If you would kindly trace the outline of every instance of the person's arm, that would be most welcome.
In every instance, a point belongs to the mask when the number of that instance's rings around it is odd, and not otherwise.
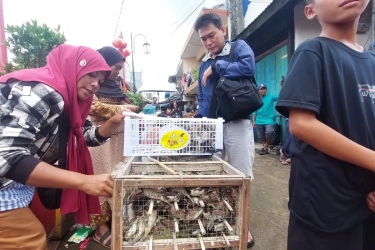
[[[375,172],[375,152],[352,141],[328,126],[317,120],[316,115],[313,111],[291,108],[289,115],[289,128],[291,133],[295,136],[309,144],[320,151],[332,157],[367,169],[371,171]]]
[[[252,123],[253,127],[256,127],[256,113],[253,113],[252,116]]]
[[[214,73],[218,73],[222,77],[234,78],[238,78],[246,76],[249,77],[255,75],[255,64],[254,53],[247,43],[241,40],[238,40],[234,52],[234,56],[235,62],[229,62],[222,60],[217,60],[213,67],[211,66]]]
[[[95,97],[91,106],[90,115],[100,118],[108,119],[112,117],[117,114],[121,113],[122,111],[131,112],[131,110],[127,108],[127,105],[121,105],[109,104],[98,101]],[[132,106],[134,105],[129,105]]]
[[[332,157],[375,172],[375,152],[356,143],[342,135],[335,130],[318,120],[317,117],[321,112],[323,98],[325,94],[323,86],[324,82],[322,78],[322,66],[323,64],[320,52],[320,47],[312,41],[308,41],[301,45],[303,49],[297,49],[292,58],[289,69],[288,75],[285,79],[276,107],[277,111],[289,118],[289,128],[291,133],[298,138],[320,151]]]
[[[127,104],[125,105],[124,105],[126,109],[130,110],[130,112],[139,113],[140,109],[139,107],[131,104]],[[126,111],[125,109],[124,111]]]
[[[60,94],[51,88],[41,83],[19,83],[13,87],[7,101],[1,105],[2,112],[0,126],[0,177],[4,177],[20,183],[40,187],[63,188],[73,188],[81,190],[91,194],[101,195],[111,197],[112,181],[110,175],[92,176],[87,176],[54,167],[34,157],[30,154],[30,147],[35,140],[35,136],[42,126],[42,124],[47,125],[53,123],[63,110],[63,100]]]
[[[132,104],[131,103],[125,96],[124,100],[124,104],[110,104],[99,101],[94,95],[94,98],[91,109],[90,114],[98,117],[107,118],[107,119],[122,111],[139,113],[139,107]]]
[[[121,113],[115,115],[109,119],[102,125],[100,127],[96,127],[91,121],[90,117],[87,118],[84,125],[83,129],[83,133],[86,143],[89,147],[94,147],[99,146],[107,142],[112,134],[116,132],[119,127],[123,124],[125,116]]]
[[[110,175],[106,174],[102,175],[85,175],[78,173],[60,169],[52,166],[44,162],[40,162],[34,169],[29,176],[26,182],[26,184],[30,186],[43,187],[49,187],[65,189],[76,189],[82,191],[91,195],[100,196],[111,197],[113,193],[113,181]]]
[[[124,117],[122,114],[123,111],[130,112],[125,105],[119,105],[109,104],[100,102],[95,96],[91,108],[90,115],[99,118],[108,119],[104,124],[99,127],[97,127],[91,122],[91,118],[89,116],[86,120],[83,128],[83,132],[87,145],[91,147],[99,146],[107,142],[110,136],[117,131],[118,127],[122,124]]]
[[[108,120],[101,126],[100,127],[98,131],[100,135],[104,137],[108,137],[115,133],[120,126],[121,125],[122,125],[124,121],[125,115],[124,115],[120,113],[112,117]]]
[[[49,125],[49,123],[53,123],[63,110],[63,106],[57,103],[63,103],[62,96],[51,88],[41,83],[35,83],[21,82],[14,85],[9,95],[4,98],[8,98],[5,102],[1,104],[0,141],[0,177],[5,177],[23,184],[25,184],[31,173],[41,161],[30,154],[30,149],[36,138],[36,133],[41,130],[42,125]]]

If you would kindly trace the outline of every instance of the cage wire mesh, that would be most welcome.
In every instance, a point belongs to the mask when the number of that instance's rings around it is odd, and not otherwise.
[[[228,244],[228,240],[240,240],[241,209],[240,186],[225,186],[224,182],[221,187],[205,185],[192,187],[176,186],[172,187],[152,186],[124,187],[122,211],[123,246],[144,246],[153,240],[156,244],[169,245],[185,243],[199,246],[203,242],[223,242],[223,245]],[[142,175],[154,176],[167,175],[157,164],[151,162],[150,156],[158,161],[166,164],[181,176],[216,175],[239,175],[212,154],[223,149],[223,119],[190,119],[143,117],[130,116],[125,118],[124,156],[134,156],[132,163],[123,173],[128,176],[135,175],[142,179]]]
[[[124,245],[146,245],[152,234],[154,241],[162,240],[166,244],[183,239],[185,243],[197,243],[197,238],[200,237],[204,240],[225,241],[224,234],[230,237],[234,237],[238,239],[239,203],[239,187],[163,187],[156,187],[151,186],[147,187],[126,187],[123,208],[123,231]]]
[[[225,236],[230,239],[239,239],[239,223],[241,215],[240,206],[240,191],[239,186],[224,186],[215,187],[205,186],[185,187],[180,185],[173,187],[148,186],[134,187],[124,187],[123,214],[123,235],[124,245],[147,245],[152,234],[153,240],[173,245],[176,241],[183,240],[183,243],[199,244],[199,236],[204,241],[222,242],[225,246]],[[183,175],[235,175],[237,174],[214,156],[161,156],[156,158],[162,162],[168,162],[170,168]],[[165,174],[159,167],[153,164],[143,164],[149,161],[143,157],[135,157],[127,175],[149,175],[156,176]],[[202,167],[207,162],[208,168]],[[193,163],[198,163],[195,167]]]
[[[173,155],[209,155],[223,149],[223,119],[212,119],[204,118],[200,119],[194,118],[149,118],[145,116],[141,118],[134,116],[125,118],[124,149],[124,156],[150,156]]]

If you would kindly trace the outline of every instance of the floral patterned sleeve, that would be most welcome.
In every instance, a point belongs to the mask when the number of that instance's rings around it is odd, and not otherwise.
[[[97,100],[98,99],[94,97],[94,100],[92,104],[91,109],[90,115],[99,118],[103,119],[108,119],[119,113],[124,109],[126,108],[126,105],[120,105],[104,103]]]

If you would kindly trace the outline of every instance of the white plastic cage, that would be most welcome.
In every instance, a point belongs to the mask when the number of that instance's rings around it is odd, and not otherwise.
[[[193,118],[168,118],[150,117],[144,116],[140,118],[133,116],[125,118],[124,145],[124,156],[150,156],[173,155],[208,155],[223,150],[223,119]]]

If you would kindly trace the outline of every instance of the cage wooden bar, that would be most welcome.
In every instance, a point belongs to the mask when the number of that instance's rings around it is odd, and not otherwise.
[[[178,173],[175,175],[167,174],[157,163],[145,161],[145,157],[131,157],[119,175],[114,178],[114,195],[112,205],[112,250],[127,249],[156,249],[160,250],[175,249],[215,249],[220,248],[247,249],[249,196],[250,190],[250,178],[216,156],[168,156],[154,158]]]

